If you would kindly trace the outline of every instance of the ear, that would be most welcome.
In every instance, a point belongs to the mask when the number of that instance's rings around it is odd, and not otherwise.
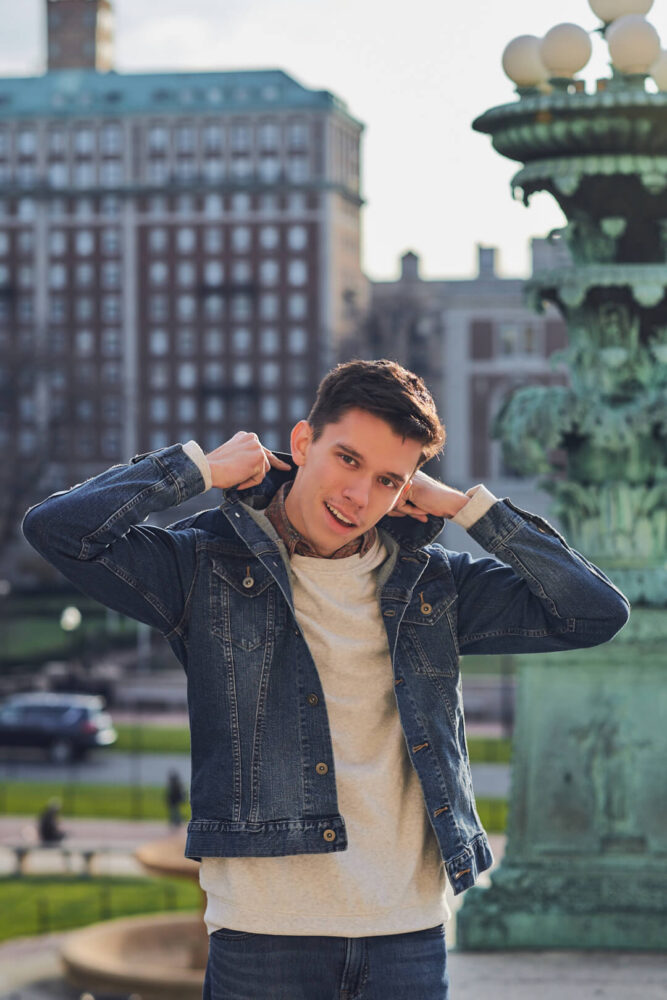
[[[292,429],[290,440],[291,454],[293,460],[297,466],[301,466],[305,465],[306,457],[312,438],[312,429],[309,423],[305,420],[301,420]]]

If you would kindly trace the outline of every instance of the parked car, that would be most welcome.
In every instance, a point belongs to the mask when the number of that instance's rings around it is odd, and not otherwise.
[[[110,716],[104,709],[105,704],[102,698],[96,696],[64,693],[26,693],[10,696],[0,706],[0,746],[44,748],[53,762],[64,763],[74,759],[82,759],[90,749],[112,745],[118,737]]]

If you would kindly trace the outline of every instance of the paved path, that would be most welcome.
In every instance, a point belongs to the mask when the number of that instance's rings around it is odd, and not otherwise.
[[[70,783],[164,786],[169,770],[176,770],[187,788],[190,781],[190,762],[188,754],[136,754],[117,751],[99,751],[83,762],[66,765],[55,765],[40,757],[12,756],[6,753],[0,755],[0,781],[24,781]],[[472,766],[473,782],[476,794],[481,797],[505,798],[509,793],[510,766],[502,764],[477,764]]]

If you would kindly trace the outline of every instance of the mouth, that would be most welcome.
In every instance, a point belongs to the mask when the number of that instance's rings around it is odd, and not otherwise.
[[[324,501],[324,506],[329,516],[329,522],[335,524],[338,529],[349,530],[359,527],[358,525],[347,518],[335,507],[326,501]]]

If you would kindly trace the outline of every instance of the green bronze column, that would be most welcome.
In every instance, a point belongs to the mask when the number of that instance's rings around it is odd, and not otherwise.
[[[507,464],[520,474],[540,477],[569,542],[604,569],[633,602],[630,624],[610,643],[594,649],[524,658],[520,671],[506,855],[487,889],[469,889],[457,920],[457,944],[460,949],[561,948],[667,949],[667,503],[667,94],[647,92],[643,73],[614,71],[592,94],[564,79],[552,79],[552,89],[522,86],[518,101],[488,111],[475,121],[474,128],[490,135],[498,152],[523,164],[511,183],[527,203],[535,191],[549,191],[569,221],[555,237],[567,240],[573,264],[534,277],[526,291],[536,310],[553,301],[567,321],[569,386],[521,389],[506,402],[496,422]]]

